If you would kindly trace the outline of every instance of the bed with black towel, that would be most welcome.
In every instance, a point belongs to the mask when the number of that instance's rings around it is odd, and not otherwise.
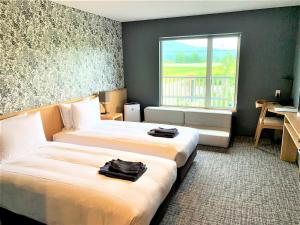
[[[61,107],[61,113],[65,128],[60,132],[53,135],[53,141],[62,142],[90,146],[114,149],[128,152],[132,152],[155,156],[175,161],[179,170],[192,164],[188,162],[193,159],[196,153],[196,149],[199,139],[199,132],[195,129],[189,127],[177,126],[173,126],[162,124],[143,123],[123,121],[101,120],[100,119],[98,99],[73,103],[67,107]],[[153,132],[155,136],[149,135],[148,132],[155,128],[159,128]],[[184,176],[178,176],[179,179]],[[181,171],[189,171],[185,169]],[[64,122],[69,121],[69,123]]]
[[[33,113],[1,120],[0,127],[0,139],[5,140],[1,143],[0,166],[1,173],[0,180],[1,195],[0,200],[0,219],[2,225],[10,224],[27,224],[24,218],[28,217],[30,221],[51,225],[147,225],[157,217],[157,211],[168,196],[176,179],[176,162],[163,158],[109,149],[54,142],[47,142],[44,133],[40,113]],[[130,162],[141,162],[147,166],[147,170],[134,182],[103,176],[98,173],[100,166],[115,158]],[[132,172],[146,168],[140,163],[129,164],[125,162],[118,161],[113,164],[112,169],[123,172]]]
[[[103,225],[145,225],[150,223],[156,212],[170,191],[176,179],[176,165],[174,161],[133,153],[129,153],[108,149],[80,146],[54,142],[46,144],[33,153],[16,160],[2,164],[0,182],[2,195],[0,199],[0,205],[8,215],[4,220],[10,220],[7,224],[24,224],[22,220],[12,223],[9,217],[9,211],[31,218],[36,221],[50,225],[58,224],[63,225],[92,225],[96,224]],[[135,162],[141,161],[147,165],[147,170],[134,182],[122,179],[116,179],[98,174],[99,166],[116,157]]]

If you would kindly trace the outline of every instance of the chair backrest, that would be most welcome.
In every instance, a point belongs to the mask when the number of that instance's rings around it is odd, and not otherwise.
[[[264,119],[266,115],[268,109],[267,106],[267,102],[265,101],[266,102],[262,102],[260,115],[259,118],[259,122],[260,120],[262,124],[264,121]]]
[[[255,103],[255,107],[258,108],[262,108],[262,107],[267,101],[263,99],[259,100],[256,100]]]

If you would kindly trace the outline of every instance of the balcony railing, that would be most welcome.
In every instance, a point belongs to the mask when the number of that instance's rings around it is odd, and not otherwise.
[[[203,107],[226,108],[233,108],[235,100],[235,77],[231,76],[212,76],[210,82],[205,81],[209,78],[202,76],[162,76],[162,91],[161,96],[163,105],[175,106],[192,107]]]

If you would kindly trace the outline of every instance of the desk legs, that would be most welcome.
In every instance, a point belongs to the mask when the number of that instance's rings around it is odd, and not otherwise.
[[[284,126],[283,130],[282,143],[281,148],[281,152],[280,159],[286,161],[291,162],[295,162],[297,158],[297,148],[294,143],[294,142],[285,126]]]

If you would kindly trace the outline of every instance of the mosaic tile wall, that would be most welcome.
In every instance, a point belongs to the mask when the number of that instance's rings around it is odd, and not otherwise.
[[[71,98],[89,95],[97,91],[110,90],[124,87],[122,42],[121,23],[102,17],[44,0],[0,0],[0,60],[2,64],[0,72],[0,114],[6,113],[62,101]]]

